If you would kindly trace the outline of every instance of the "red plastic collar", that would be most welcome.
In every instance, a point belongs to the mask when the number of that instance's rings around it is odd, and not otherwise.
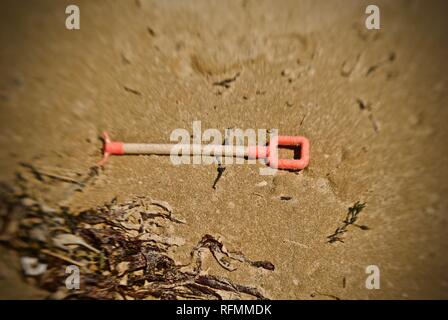
[[[124,154],[123,142],[112,142],[107,132],[103,132],[103,139],[104,143],[103,152],[103,158],[98,164],[99,166],[103,166],[107,161],[110,155],[120,155]]]

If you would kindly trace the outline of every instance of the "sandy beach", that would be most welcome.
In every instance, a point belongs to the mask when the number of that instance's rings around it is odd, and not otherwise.
[[[67,30],[65,26],[67,1],[4,1],[0,16],[0,181],[9,186],[26,185],[29,198],[52,208],[68,208],[73,215],[116,199],[118,205],[142,195],[168,204],[173,213],[187,222],[166,229],[184,243],[169,250],[171,256],[178,264],[189,262],[191,251],[206,234],[221,240],[227,250],[241,253],[253,260],[269,261],[276,269],[255,267],[236,258],[236,270],[225,269],[210,253],[204,259],[203,271],[244,285],[257,287],[269,299],[448,299],[447,249],[448,199],[444,195],[448,190],[447,146],[448,24],[445,1],[375,1],[381,12],[381,30],[366,30],[365,25],[367,1],[76,1],[81,11],[80,30]],[[280,171],[271,176],[260,175],[261,164],[228,165],[214,188],[218,165],[195,164],[174,166],[166,156],[112,156],[97,176],[79,190],[72,180],[83,178],[102,157],[100,133],[106,130],[116,141],[169,143],[171,131],[180,128],[191,132],[193,121],[200,121],[203,129],[278,129],[281,135],[305,135],[311,143],[311,161],[307,168],[298,172]],[[46,298],[49,293],[35,277],[23,277],[19,259],[26,253],[3,242],[0,248],[0,298]],[[366,204],[357,214],[356,225],[348,225],[338,241],[329,241],[356,204]],[[381,289],[366,289],[366,267],[376,265],[381,272]],[[45,177],[39,180],[30,168],[40,171]]]

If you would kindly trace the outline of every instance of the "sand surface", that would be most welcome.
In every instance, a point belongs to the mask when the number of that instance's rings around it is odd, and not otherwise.
[[[65,8],[69,1],[3,1],[0,16],[0,180],[12,183],[21,162],[84,173],[101,158],[100,132],[107,130],[115,139],[132,142],[169,142],[170,133],[178,127],[192,131],[192,121],[199,120],[204,128],[277,128],[282,135],[304,135],[311,140],[311,164],[299,173],[279,172],[274,176],[260,176],[259,165],[228,165],[215,191],[212,186],[217,173],[217,165],[172,165],[168,157],[154,156],[112,157],[98,179],[81,192],[67,191],[66,184],[34,185],[35,196],[53,205],[63,204],[77,210],[93,207],[117,196],[121,201],[142,194],[166,201],[189,222],[177,230],[187,241],[186,249],[175,252],[182,261],[205,232],[223,237],[228,248],[240,250],[252,258],[273,261],[275,272],[243,267],[231,273],[210,262],[210,269],[236,281],[259,286],[273,299],[331,299],[448,298],[447,190],[448,87],[448,35],[447,4],[443,1],[375,1],[381,10],[381,31],[368,31],[364,26],[366,1],[77,1],[81,10],[81,30],[71,32],[65,28]],[[349,226],[343,242],[328,243],[328,238],[342,222],[356,200],[367,203],[357,222],[370,230]],[[381,271],[381,290],[365,289],[366,266],[377,265]],[[27,297],[31,292],[2,274],[0,287],[8,289],[8,296]],[[227,89],[213,83],[237,76]],[[0,262],[10,270],[10,258]]]

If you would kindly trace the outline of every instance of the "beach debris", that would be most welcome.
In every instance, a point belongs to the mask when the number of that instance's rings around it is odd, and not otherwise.
[[[151,37],[152,35],[152,37],[156,36],[156,32],[150,27],[147,27],[147,30]]]
[[[122,87],[124,88],[124,90],[135,95],[140,96],[143,94],[139,91],[131,88],[127,86]]]
[[[187,264],[176,261],[173,257],[173,248],[179,248],[185,245],[185,240],[175,234],[174,226],[180,226],[187,221],[174,215],[174,210],[167,202],[144,197],[137,197],[119,204],[116,198],[101,206],[80,212],[71,212],[67,207],[42,212],[43,203],[23,199],[30,198],[27,194],[15,195],[2,188],[0,207],[0,243],[22,254],[21,260],[25,275],[36,277],[36,285],[49,292],[49,298],[58,299],[241,299],[245,298],[266,299],[266,295],[263,290],[255,286],[236,283],[227,278],[209,274],[202,266],[204,258],[209,252],[223,269],[234,272],[240,263],[270,271],[274,271],[274,265],[268,261],[251,260],[240,252],[227,250],[220,238],[206,233],[190,253],[191,260]],[[79,290],[67,290],[64,284],[67,277],[66,268],[71,265],[78,266],[81,270]],[[4,237],[4,232],[8,232],[8,237]]]
[[[226,168],[219,162],[218,164],[217,171],[217,175],[212,186],[213,189],[216,189],[217,182],[219,181],[224,172]]]
[[[215,156],[216,160],[218,164],[217,171],[217,175],[212,186],[213,189],[216,189],[216,186],[218,182],[222,176],[226,168],[223,164],[223,157],[221,156]],[[225,134],[226,134],[223,140],[222,144],[223,146],[230,145],[231,145],[229,134],[229,131],[227,131],[228,130],[231,130],[231,128],[228,128]]]
[[[39,167],[30,163],[25,162],[21,162],[20,165],[25,168],[29,169],[39,181],[44,181],[44,177],[65,182],[76,184],[82,186],[82,182],[81,182],[76,179],[82,176],[80,173],[74,172],[70,172],[66,170],[65,174],[59,173],[65,169],[59,168],[51,168]]]
[[[318,291],[315,291],[310,294],[310,295],[312,298],[320,296],[322,297],[326,297],[335,300],[341,300],[341,298],[335,295],[327,293],[323,293]]]
[[[357,201],[353,206],[348,208],[348,212],[342,226],[338,227],[333,234],[327,237],[329,243],[340,242],[344,242],[342,237],[347,231],[348,226],[352,225],[357,227],[363,230],[369,230],[368,226],[356,224],[357,219],[360,212],[365,208],[366,204],[359,201]]]
[[[370,102],[367,102],[360,98],[359,97],[356,101],[361,111],[366,112],[367,114],[367,116],[372,125],[373,130],[377,133],[378,131],[379,133],[379,124],[376,120],[373,114],[372,107]]]
[[[45,165],[37,163],[32,163],[22,162],[16,174],[16,178],[14,186],[16,195],[20,195],[24,206],[31,206],[30,202],[34,201],[36,206],[40,206],[40,210],[48,213],[56,210],[56,208],[69,202],[76,193],[83,192],[85,188],[94,183],[100,172],[100,167],[95,165],[83,170],[63,168],[62,167]],[[55,191],[50,200],[48,197],[48,188],[52,188]]]
[[[58,235],[52,239],[55,246],[61,249],[68,251],[71,249],[67,246],[69,245],[80,245],[96,253],[99,253],[100,251],[86,243],[83,239],[78,236],[71,234],[60,234]]]
[[[230,88],[230,84],[235,81],[236,81],[239,76],[240,76],[240,71],[233,76],[234,77],[223,79],[225,80],[218,81],[213,83],[214,86],[221,86],[227,89]]]
[[[389,64],[395,61],[396,59],[396,53],[392,51],[388,53],[387,57],[382,59],[382,60],[375,64],[370,66],[367,70],[365,75],[368,76],[379,68],[387,64]]]
[[[53,252],[47,249],[41,249],[41,251],[40,252],[53,257],[57,258],[61,260],[80,267],[85,267],[85,265],[83,262],[79,262],[68,257],[62,254],[56,253],[58,252]]]
[[[228,251],[220,239],[206,233],[199,242],[197,246],[193,249],[192,256],[196,258],[197,264],[201,263],[199,251],[203,248],[207,248],[213,255],[218,263],[224,268],[230,271],[236,270],[236,266],[232,265],[232,261],[237,261],[250,264],[252,266],[272,271],[275,269],[274,265],[268,261],[253,261],[247,258],[240,252]]]

